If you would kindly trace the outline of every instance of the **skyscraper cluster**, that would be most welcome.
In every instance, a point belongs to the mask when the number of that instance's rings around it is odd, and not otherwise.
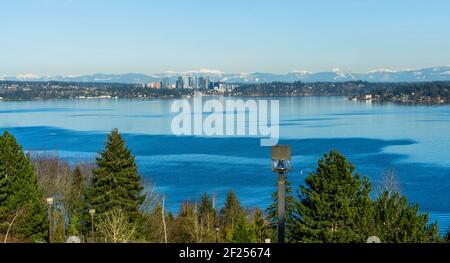
[[[203,76],[179,76],[175,79],[166,77],[159,82],[154,82],[146,84],[148,88],[161,89],[187,89],[202,90],[211,89],[220,90],[233,89],[238,86],[234,84],[230,84],[218,81],[210,81],[209,77]]]

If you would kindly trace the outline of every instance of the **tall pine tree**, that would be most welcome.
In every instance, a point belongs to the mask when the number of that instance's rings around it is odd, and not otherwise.
[[[221,225],[223,234],[225,240],[232,241],[235,230],[239,223],[242,227],[243,217],[245,217],[245,212],[238,199],[234,191],[232,191],[227,194],[226,200],[224,206],[221,210],[220,213]]]
[[[98,216],[100,216],[109,211],[111,211],[115,208],[120,209],[128,215],[131,220],[141,215],[140,210],[141,206],[145,199],[145,194],[143,194],[143,186],[141,181],[141,177],[138,172],[134,157],[128,149],[124,140],[117,129],[113,129],[111,133],[108,135],[106,145],[104,151],[100,153],[96,160],[97,167],[93,172],[93,178],[88,197],[89,203],[89,208],[95,209]]]
[[[318,167],[315,172],[310,174],[306,180],[306,186],[300,186],[299,202],[297,204],[297,215],[294,221],[295,226],[292,230],[294,239],[292,241],[303,242],[320,242],[333,243],[364,242],[368,237],[370,232],[371,214],[370,183],[367,178],[362,178],[355,170],[354,166],[347,161],[345,157],[335,151],[325,154],[323,159],[318,161]]]
[[[228,227],[232,232],[236,226],[238,222],[244,215],[244,210],[241,205],[235,193],[235,192],[232,191],[227,194],[226,200],[224,206],[221,210],[221,218],[222,224],[226,230]]]
[[[253,216],[252,228],[254,233],[255,240],[253,240],[257,243],[264,243],[266,239],[270,239],[273,233],[266,222],[263,212],[259,209],[257,208]]]
[[[154,243],[164,243],[166,234],[164,230],[164,219],[166,222],[166,227],[168,224],[168,216],[163,215],[163,208],[161,202],[158,202],[155,206],[151,208],[152,209],[145,214],[145,220],[142,227],[141,234],[146,241]],[[167,227],[166,230],[167,232]]]
[[[86,209],[85,196],[85,184],[83,175],[82,175],[80,167],[77,166],[74,170],[72,178],[70,195],[69,212],[69,235],[79,235],[83,230],[83,214]]]
[[[207,193],[204,193],[201,199],[199,207],[199,219],[202,224],[209,230],[210,230],[214,229],[216,224],[218,223],[216,217],[216,210],[215,210],[213,202]]]
[[[256,242],[256,238],[255,233],[252,228],[250,224],[248,223],[246,218],[245,216],[241,216],[237,221],[236,225],[231,233],[230,237],[228,239],[229,242],[234,243],[254,243]]]
[[[3,228],[8,227],[11,223],[14,217],[16,218],[11,228],[14,234],[19,235],[25,238],[30,238],[36,241],[42,241],[47,235],[47,210],[45,204],[42,190],[38,185],[36,177],[34,173],[34,168],[29,156],[24,153],[21,146],[17,143],[14,137],[6,131],[0,138],[0,222]]]

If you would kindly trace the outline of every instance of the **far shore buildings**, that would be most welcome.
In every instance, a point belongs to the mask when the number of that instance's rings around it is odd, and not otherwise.
[[[169,89],[170,87],[170,79],[168,78],[164,78],[161,83],[161,89]]]
[[[162,82],[151,82],[153,83],[148,83],[147,86],[148,88],[157,89],[161,89],[162,84],[160,83]]]
[[[180,78],[179,76],[176,82],[176,89],[183,89],[184,87],[184,82],[183,77],[180,76]]]
[[[208,77],[198,76],[200,77],[190,76],[179,76],[175,79],[165,78],[158,82],[152,82],[145,85],[147,88],[156,89],[184,89],[205,90],[210,89],[220,91],[233,90],[239,86],[235,84],[226,83],[219,81],[211,81]]]

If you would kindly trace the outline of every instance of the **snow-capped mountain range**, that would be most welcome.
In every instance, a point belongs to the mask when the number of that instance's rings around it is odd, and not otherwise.
[[[403,70],[397,71],[386,69],[373,70],[365,73],[359,73],[337,69],[329,71],[313,73],[306,71],[294,71],[283,74],[263,73],[258,72],[250,73],[227,73],[217,70],[202,69],[197,71],[173,72],[172,71],[150,75],[133,73],[121,74],[104,74],[102,73],[90,75],[76,76],[41,76],[30,73],[22,75],[12,76],[0,75],[0,80],[29,81],[52,81],[90,82],[111,83],[149,83],[159,81],[165,78],[175,81],[177,77],[182,76],[208,77],[210,81],[220,81],[230,83],[259,83],[279,81],[282,82],[292,82],[296,81],[311,82],[339,82],[360,80],[374,82],[415,82],[438,81],[450,81],[450,66],[428,68],[413,70]]]

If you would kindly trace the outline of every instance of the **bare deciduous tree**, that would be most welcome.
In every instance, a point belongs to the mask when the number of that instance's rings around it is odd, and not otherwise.
[[[5,235],[4,242],[5,243],[7,243],[8,237],[11,229],[13,225],[16,220],[24,211],[24,209],[21,209],[17,210],[14,216],[11,221],[8,225],[8,227]]]
[[[103,238],[106,243],[127,243],[133,241],[135,237],[137,228],[136,224],[129,221],[128,216],[121,210],[116,208],[100,217],[97,227],[99,233]]]
[[[64,242],[67,236],[66,231],[71,222],[75,221],[69,211],[72,206],[82,198],[83,193],[74,194],[73,184],[74,178],[74,167],[64,160],[60,158],[55,154],[46,152],[32,155],[32,160],[34,164],[36,177],[40,186],[43,188],[45,197],[53,197],[55,201],[53,206],[54,220],[52,229],[54,242]],[[78,164],[85,183],[89,182],[89,178],[92,173],[93,164]]]
[[[213,230],[208,230],[206,224],[199,218],[198,211],[198,207],[197,203],[192,203],[186,202],[182,204],[181,211],[179,215],[176,219],[176,229],[177,235],[175,239],[176,242],[194,243],[213,242],[214,238],[214,234]]]
[[[166,222],[165,217],[165,197],[163,197],[162,202],[162,209],[161,214],[163,226],[164,234],[164,242],[167,243],[168,243],[167,232]]]
[[[400,194],[401,190],[399,182],[394,169],[388,169],[382,174],[380,182],[378,184],[376,192],[377,196],[381,196],[383,193],[387,192],[389,197],[393,196],[396,192]]]

